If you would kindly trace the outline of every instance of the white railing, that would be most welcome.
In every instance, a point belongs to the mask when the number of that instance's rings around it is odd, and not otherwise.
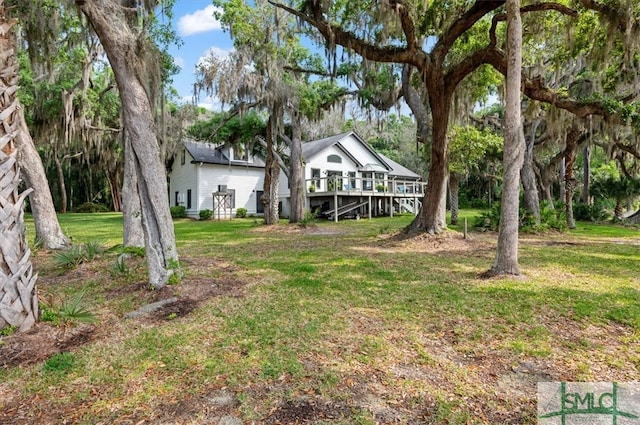
[[[305,185],[307,193],[355,194],[376,194],[411,197],[423,195],[426,183],[408,180],[390,179],[381,180],[383,179],[355,177],[327,176],[329,177],[312,178],[305,181]]]

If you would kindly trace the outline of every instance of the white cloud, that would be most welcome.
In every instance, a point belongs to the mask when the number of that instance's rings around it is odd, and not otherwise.
[[[179,34],[182,36],[186,36],[209,31],[221,29],[221,24],[213,15],[216,11],[221,12],[221,8],[217,8],[212,5],[209,5],[203,9],[195,11],[194,13],[185,15],[180,18],[177,25]]]
[[[175,56],[173,58],[173,63],[182,69],[184,69],[185,61],[183,57]]]
[[[219,112],[223,111],[222,104],[217,98],[208,96],[202,101],[198,102],[198,107],[202,107],[210,111]]]
[[[195,99],[197,101],[197,106],[204,108],[210,111],[219,112],[223,110],[221,101],[215,97],[207,96],[203,99],[196,99],[191,95],[189,96],[185,96],[181,97],[182,104],[193,104]]]

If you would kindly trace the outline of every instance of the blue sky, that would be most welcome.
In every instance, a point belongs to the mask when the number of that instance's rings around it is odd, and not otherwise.
[[[193,84],[195,80],[195,67],[201,57],[205,55],[208,51],[213,50],[219,55],[226,55],[232,50],[232,43],[228,33],[222,31],[220,25],[213,16],[214,10],[211,0],[176,0],[174,8],[174,20],[173,25],[176,32],[182,40],[183,44],[179,47],[171,46],[169,50],[176,64],[181,67],[181,72],[173,77],[173,85],[177,90],[183,102],[192,102]],[[200,96],[199,105],[214,110],[217,106],[217,102],[213,99]]]

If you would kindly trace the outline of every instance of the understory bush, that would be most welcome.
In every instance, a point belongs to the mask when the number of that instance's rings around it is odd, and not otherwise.
[[[298,224],[299,226],[304,228],[308,227],[313,226],[316,224],[317,218],[319,214],[319,209],[316,208],[316,209],[312,211],[308,210],[305,211],[303,216],[299,222]]]
[[[56,264],[60,267],[66,269],[72,269],[87,261],[93,261],[98,255],[103,253],[106,249],[103,242],[97,241],[90,241],[81,245],[74,245],[69,249],[56,252],[53,257]]]
[[[172,206],[174,207],[170,207],[170,209],[171,217],[175,219],[176,218],[185,218],[186,216],[186,208],[183,206]]]
[[[601,203],[595,203],[591,205],[583,203],[576,203],[573,210],[575,219],[581,221],[602,222],[608,219],[609,215],[606,210],[604,205]]]
[[[239,218],[245,218],[247,215],[247,209],[241,207],[236,209],[236,217]]]
[[[78,213],[95,213],[108,212],[110,211],[108,207],[102,204],[95,203],[91,202],[85,202],[76,208],[74,211]]]
[[[525,232],[542,232],[550,230],[563,231],[567,230],[566,214],[563,206],[554,210],[547,204],[543,202],[540,206],[540,213],[541,217],[539,225],[537,224],[531,212],[522,207],[519,210],[519,229]],[[476,218],[473,227],[478,230],[483,231],[498,231],[500,219],[500,203],[494,203],[491,209],[484,212]]]
[[[211,219],[212,215],[212,210],[209,209],[199,210],[199,218],[202,220],[207,220]]]
[[[43,322],[48,322],[56,326],[64,325],[76,322],[91,323],[95,322],[96,318],[92,311],[86,305],[84,299],[86,294],[86,290],[81,290],[73,295],[67,295],[61,301],[57,301],[52,297],[48,297],[46,301],[41,303],[40,308],[40,320]]]

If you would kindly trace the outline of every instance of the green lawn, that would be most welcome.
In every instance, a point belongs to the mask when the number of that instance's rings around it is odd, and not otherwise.
[[[640,238],[637,228],[580,223],[576,231],[543,235],[521,235],[520,261],[523,278],[481,280],[477,276],[492,265],[496,235],[472,233],[466,240],[455,230],[441,236],[399,241],[390,237],[412,219],[402,217],[324,222],[305,230],[283,224],[269,230],[250,218],[221,222],[177,220],[175,227],[184,273],[183,282],[166,290],[173,295],[188,297],[188,291],[212,291],[187,314],[170,313],[162,320],[122,319],[123,314],[148,302],[154,297],[144,287],[144,263],[135,263],[126,275],[112,272],[118,252],[106,252],[98,260],[65,272],[55,267],[50,253],[37,252],[33,260],[40,271],[40,291],[52,297],[87,290],[86,301],[97,317],[90,341],[47,360],[0,370],[0,412],[17,405],[27,406],[31,414],[81,423],[214,423],[227,415],[261,423],[286,423],[293,418],[310,423],[535,423],[536,381],[630,381],[640,377],[640,277]],[[62,227],[77,243],[100,239],[110,246],[121,242],[121,216],[114,214],[60,216]],[[220,407],[207,401],[222,393],[233,395],[233,405]],[[71,333],[85,325],[69,323],[47,331]],[[458,232],[467,216],[470,229],[476,212],[462,211]]]

